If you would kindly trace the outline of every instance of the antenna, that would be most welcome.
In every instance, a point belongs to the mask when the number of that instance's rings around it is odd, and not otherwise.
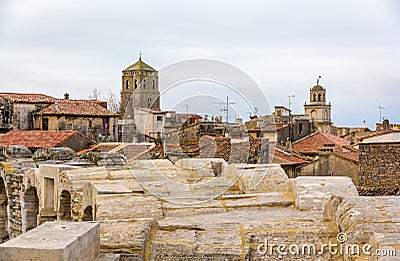
[[[185,104],[182,106],[186,107],[186,116],[188,120],[189,118],[188,110],[189,106],[190,105]]]
[[[289,95],[287,96],[289,100],[288,107],[290,111],[291,105],[291,98],[294,98],[296,96],[292,94],[293,95]]]
[[[382,122],[382,110],[387,109],[387,107],[379,106],[378,107],[380,112],[379,116],[380,114],[380,117],[379,120],[380,118],[379,122]]]
[[[229,115],[229,105],[232,105],[236,103],[234,102],[229,102],[229,98],[227,95],[226,102],[227,103],[216,102],[213,104],[224,105],[224,108],[220,110],[226,112],[226,122],[228,125]]]

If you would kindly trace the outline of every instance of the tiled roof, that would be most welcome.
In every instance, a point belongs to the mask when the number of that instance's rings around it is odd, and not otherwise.
[[[147,64],[145,63],[140,59],[137,62],[131,65],[123,71],[132,71],[130,70],[139,71],[150,71],[155,72],[156,70]]]
[[[38,114],[45,115],[64,115],[87,116],[102,116],[117,117],[118,115],[107,109],[103,106],[106,102],[95,100],[73,100],[57,99],[54,103],[47,106],[38,112]]]
[[[79,133],[75,131],[51,131],[29,130],[14,130],[0,136],[0,146],[22,145],[28,148],[50,148],[59,146],[60,144],[76,135],[82,136],[84,139],[84,136]]]
[[[349,147],[350,145],[349,141],[335,136],[331,134],[327,133],[316,132],[301,139],[293,143],[292,149],[294,152],[306,154],[315,154],[319,152],[319,149],[323,148],[327,144],[334,144],[334,152],[341,151],[343,150],[342,147]]]
[[[42,94],[38,94],[18,93],[0,93],[0,97],[1,97],[10,101],[18,103],[50,103],[55,102],[56,98],[46,95]]]
[[[276,163],[282,165],[299,165],[304,164],[310,162],[306,160],[305,160],[300,157],[295,155],[291,155],[288,153],[278,148],[270,146],[269,152],[270,156],[270,159],[272,159],[272,163]]]
[[[338,156],[351,161],[358,163],[359,161],[359,151],[351,147],[349,141],[338,137],[331,134],[327,133],[316,132],[301,139],[293,143],[292,150],[295,152],[305,154],[318,154],[319,150],[325,147],[325,145],[331,145],[333,148],[333,153]]]
[[[390,134],[392,133],[399,133],[398,131],[388,130],[384,131],[381,131],[377,132],[364,136],[358,138],[358,139],[361,143],[362,141],[377,137],[384,135]],[[396,135],[398,134],[394,134]]]
[[[258,118],[255,118],[250,120],[246,122],[245,123],[245,124],[247,131],[261,131],[261,127],[260,129]]]

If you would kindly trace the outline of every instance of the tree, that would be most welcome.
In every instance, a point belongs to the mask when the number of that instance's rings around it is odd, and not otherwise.
[[[92,92],[88,97],[88,99],[93,100],[99,100],[101,95],[101,91],[95,88],[95,90],[94,88]]]
[[[110,90],[109,91],[107,99],[107,103],[108,109],[115,113],[119,113],[120,111],[120,100],[119,96],[114,93]]]

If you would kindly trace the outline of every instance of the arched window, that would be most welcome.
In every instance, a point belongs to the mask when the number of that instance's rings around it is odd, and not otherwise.
[[[151,102],[151,98],[148,98],[148,108],[151,108],[151,104],[152,106]]]
[[[152,80],[152,88],[154,91],[155,87],[155,80]]]
[[[8,207],[9,209],[8,203],[8,199],[6,191],[6,187],[3,178],[0,177],[0,243],[6,242],[9,238],[8,231],[8,218],[9,220],[8,213]]]
[[[315,103],[316,99],[316,94],[314,94],[313,96],[313,100]]]
[[[137,79],[135,79],[134,84],[134,88],[137,89]]]
[[[143,89],[147,88],[146,87],[146,79],[144,79],[143,82]]]
[[[87,206],[89,207],[86,207],[83,214],[82,221],[93,221],[93,210],[92,206]]]
[[[126,80],[126,81],[125,85],[127,90],[129,90],[129,80]]]
[[[322,101],[321,100],[321,94],[318,94],[318,102]]]
[[[36,227],[37,227],[37,216],[39,212],[39,200],[37,195],[37,191],[35,187],[31,187],[25,191],[24,196],[23,206],[22,221],[22,226],[23,232],[26,232]]]
[[[63,190],[60,196],[59,203],[59,207],[58,216],[59,220],[72,220],[71,213],[71,195],[69,191]]]

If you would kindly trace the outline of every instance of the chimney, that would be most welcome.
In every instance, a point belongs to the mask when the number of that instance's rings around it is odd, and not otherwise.
[[[388,119],[384,119],[383,124],[383,130],[385,131],[390,130],[390,124]]]
[[[67,100],[69,100],[69,93],[65,93],[64,95],[64,99]]]

